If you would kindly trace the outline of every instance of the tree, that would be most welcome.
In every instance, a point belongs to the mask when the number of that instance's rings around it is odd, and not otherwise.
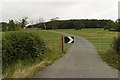
[[[107,22],[107,23],[106,29],[110,30],[108,31],[115,30],[115,26],[116,26],[114,22],[110,20]]]
[[[104,26],[104,29],[106,25],[108,28],[107,23],[107,22],[111,20],[104,20],[90,19],[78,19],[64,20],[58,20],[57,21],[58,17],[55,18],[50,19],[50,21],[46,22],[45,23],[47,27],[47,29],[76,29],[74,28],[78,29],[79,27],[79,29],[84,28],[103,28]],[[40,24],[33,24],[36,25],[43,29],[44,28],[45,28],[43,24],[44,23]]]
[[[82,30],[80,29],[84,28],[85,25],[81,22],[76,22],[75,25],[76,23],[75,30]]]
[[[43,18],[39,18],[39,23],[40,25],[39,26],[43,25],[45,30],[47,27]]]
[[[118,30],[120,33],[120,19],[118,19]]]
[[[21,23],[21,27],[24,28],[25,28],[25,27],[28,23],[27,18],[28,20],[28,17],[24,17],[23,19],[22,17]]]
[[[120,32],[120,19],[117,19],[115,22],[115,29]]]
[[[21,24],[20,22],[16,20],[15,23],[15,30],[21,30],[22,29]]]
[[[118,38],[114,38],[113,45],[112,47],[116,53],[120,55],[120,43],[119,45],[120,41],[120,36],[119,34]]]
[[[1,21],[0,26],[2,26],[2,31],[7,31],[8,27],[8,23],[4,22],[2,22]]]
[[[56,29],[57,27],[57,25],[56,20],[60,18],[59,17],[55,17],[55,18],[50,19],[52,23],[52,29]]]
[[[9,24],[8,28],[8,31],[15,31],[15,24],[14,20],[9,20],[8,26]]]

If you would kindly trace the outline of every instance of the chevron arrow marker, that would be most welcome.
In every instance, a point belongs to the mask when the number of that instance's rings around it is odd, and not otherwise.
[[[70,37],[68,37],[70,41],[67,43],[72,43],[74,40]]]

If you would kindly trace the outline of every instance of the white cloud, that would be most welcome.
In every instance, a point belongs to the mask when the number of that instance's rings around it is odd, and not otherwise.
[[[48,20],[52,18],[57,16],[61,18],[59,19],[79,19],[83,18],[82,19],[86,18],[91,19],[113,19],[113,20],[117,19],[118,15],[118,0],[103,0],[105,1],[97,0],[7,0],[2,1],[2,13],[3,13],[2,17],[2,21],[8,21],[10,19],[17,19],[17,20],[25,16],[29,17],[30,20],[35,20],[39,18],[39,17],[43,17],[46,20]]]

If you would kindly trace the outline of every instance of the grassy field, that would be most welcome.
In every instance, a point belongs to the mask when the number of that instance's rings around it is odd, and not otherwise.
[[[48,45],[49,48],[53,48],[54,51],[54,47],[58,47],[56,48],[61,52],[62,49],[61,48],[62,44],[61,46],[61,40],[62,36],[65,36],[63,35],[54,33],[50,31],[46,30],[43,30],[39,31],[41,30],[37,30],[34,32],[38,33],[39,36],[45,40],[47,45]],[[66,44],[64,48],[64,51],[67,52],[67,50],[73,45],[71,44]]]
[[[61,36],[62,36],[61,34],[57,34],[49,31],[43,30],[29,30],[36,33],[37,33],[37,35],[41,37],[45,42],[47,49],[45,52],[45,55],[43,56],[47,56],[49,57],[45,57],[44,60],[40,61],[39,62],[39,58],[38,61],[37,59],[35,63],[31,64],[27,61],[17,63],[9,67],[7,72],[9,73],[4,74],[3,78],[4,77],[17,78],[29,78],[36,74],[37,73],[42,69],[47,66],[51,64],[57,59],[63,56],[64,55],[61,50]],[[65,51],[69,50],[67,49],[70,48],[70,45],[66,45],[65,47]]]
[[[105,30],[102,28],[90,28],[86,29],[79,30],[69,29],[62,29],[57,31],[60,31],[68,33],[73,34],[84,37],[111,37],[118,36],[118,32],[113,32]]]
[[[118,33],[116,32],[110,32],[103,29],[97,28],[99,29],[89,29],[75,30],[71,29],[67,30],[57,30],[59,31],[71,34],[77,35],[85,38],[92,42],[94,45],[94,47],[95,45],[100,54],[102,54],[109,49],[112,43],[113,38],[118,36]]]

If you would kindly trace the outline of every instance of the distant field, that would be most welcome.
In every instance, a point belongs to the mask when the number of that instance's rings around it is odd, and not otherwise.
[[[91,28],[93,29],[89,29],[75,30],[71,29],[57,30],[58,31],[67,33],[77,35],[85,38],[92,42],[97,49],[97,50],[99,53],[100,54],[104,54],[109,48],[110,50],[110,46],[112,46],[112,43],[113,37],[117,37],[118,35],[118,33],[116,32],[112,32],[99,28],[95,29]]]
[[[73,34],[84,37],[113,37],[118,35],[118,32],[113,32],[105,30],[101,28],[94,28],[96,29],[92,28],[88,28],[88,29],[77,30],[71,29],[66,29],[56,30],[59,31],[68,33]]]

